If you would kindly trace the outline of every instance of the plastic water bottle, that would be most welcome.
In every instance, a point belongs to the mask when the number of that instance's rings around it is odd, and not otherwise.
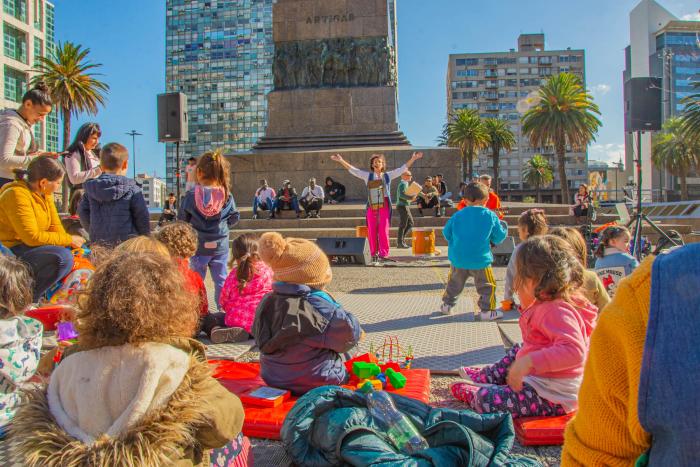
[[[391,398],[387,392],[383,391],[372,391],[367,394],[367,402],[370,413],[374,419],[386,433],[394,446],[405,454],[410,455],[429,448],[427,441],[422,436],[410,420],[396,408]]]

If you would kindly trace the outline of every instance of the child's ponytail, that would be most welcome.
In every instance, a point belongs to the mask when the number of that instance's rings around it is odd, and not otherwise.
[[[214,181],[220,186],[224,188],[227,195],[230,193],[230,164],[223,155],[221,149],[217,149],[217,150],[204,153],[199,159],[197,163],[197,170],[202,178],[206,180]]]
[[[518,220],[518,225],[523,227],[528,232],[528,238],[537,235],[545,235],[548,231],[548,222],[546,217],[545,210],[532,208],[527,210],[522,213]]]
[[[233,241],[232,246],[232,258],[229,266],[232,268],[237,263],[236,277],[238,282],[238,291],[242,294],[247,283],[251,281],[255,275],[256,271],[256,264],[260,259],[258,248],[258,237],[253,234],[242,234]]]

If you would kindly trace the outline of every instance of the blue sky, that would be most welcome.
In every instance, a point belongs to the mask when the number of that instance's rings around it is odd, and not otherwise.
[[[446,110],[446,70],[449,53],[504,51],[515,47],[519,33],[542,32],[546,33],[546,47],[550,49],[585,48],[587,83],[601,109],[603,126],[588,155],[592,159],[617,160],[623,148],[622,75],[625,48],[629,39],[629,12],[639,0],[589,0],[585,2],[549,0],[497,0],[489,2],[474,0],[398,0],[400,107],[400,126],[414,145],[433,145],[445,120]],[[104,142],[115,141],[124,143],[131,150],[131,137],[124,134],[134,128],[144,135],[137,138],[137,171],[164,175],[164,145],[157,142],[156,95],[164,90],[165,0],[93,0],[89,2],[74,0],[55,0],[57,40],[76,42],[90,48],[93,61],[102,63],[103,78],[111,87],[107,105],[96,118],[81,117],[72,123],[74,131],[81,122],[94,119],[102,125]],[[699,19],[697,0],[661,0],[661,4],[677,16]]]

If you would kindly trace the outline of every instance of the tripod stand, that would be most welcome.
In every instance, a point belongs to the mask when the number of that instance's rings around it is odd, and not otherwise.
[[[683,244],[667,234],[650,219],[642,210],[642,170],[641,137],[642,131],[636,130],[637,148],[637,158],[635,159],[637,178],[637,190],[636,211],[634,217],[633,215],[626,227],[630,228],[634,224],[634,228],[632,248],[632,255],[641,261],[642,245],[642,232],[643,222],[645,222],[657,233],[661,236],[660,242],[664,242],[668,245],[678,246]]]

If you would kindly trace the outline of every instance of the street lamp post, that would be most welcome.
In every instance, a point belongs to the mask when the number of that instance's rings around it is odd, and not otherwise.
[[[131,130],[131,132],[127,132],[126,135],[128,135],[132,137],[132,142],[133,164],[133,175],[134,181],[136,178],[136,158],[135,141],[135,137],[137,136],[141,136],[142,134],[137,132],[136,130]]]

